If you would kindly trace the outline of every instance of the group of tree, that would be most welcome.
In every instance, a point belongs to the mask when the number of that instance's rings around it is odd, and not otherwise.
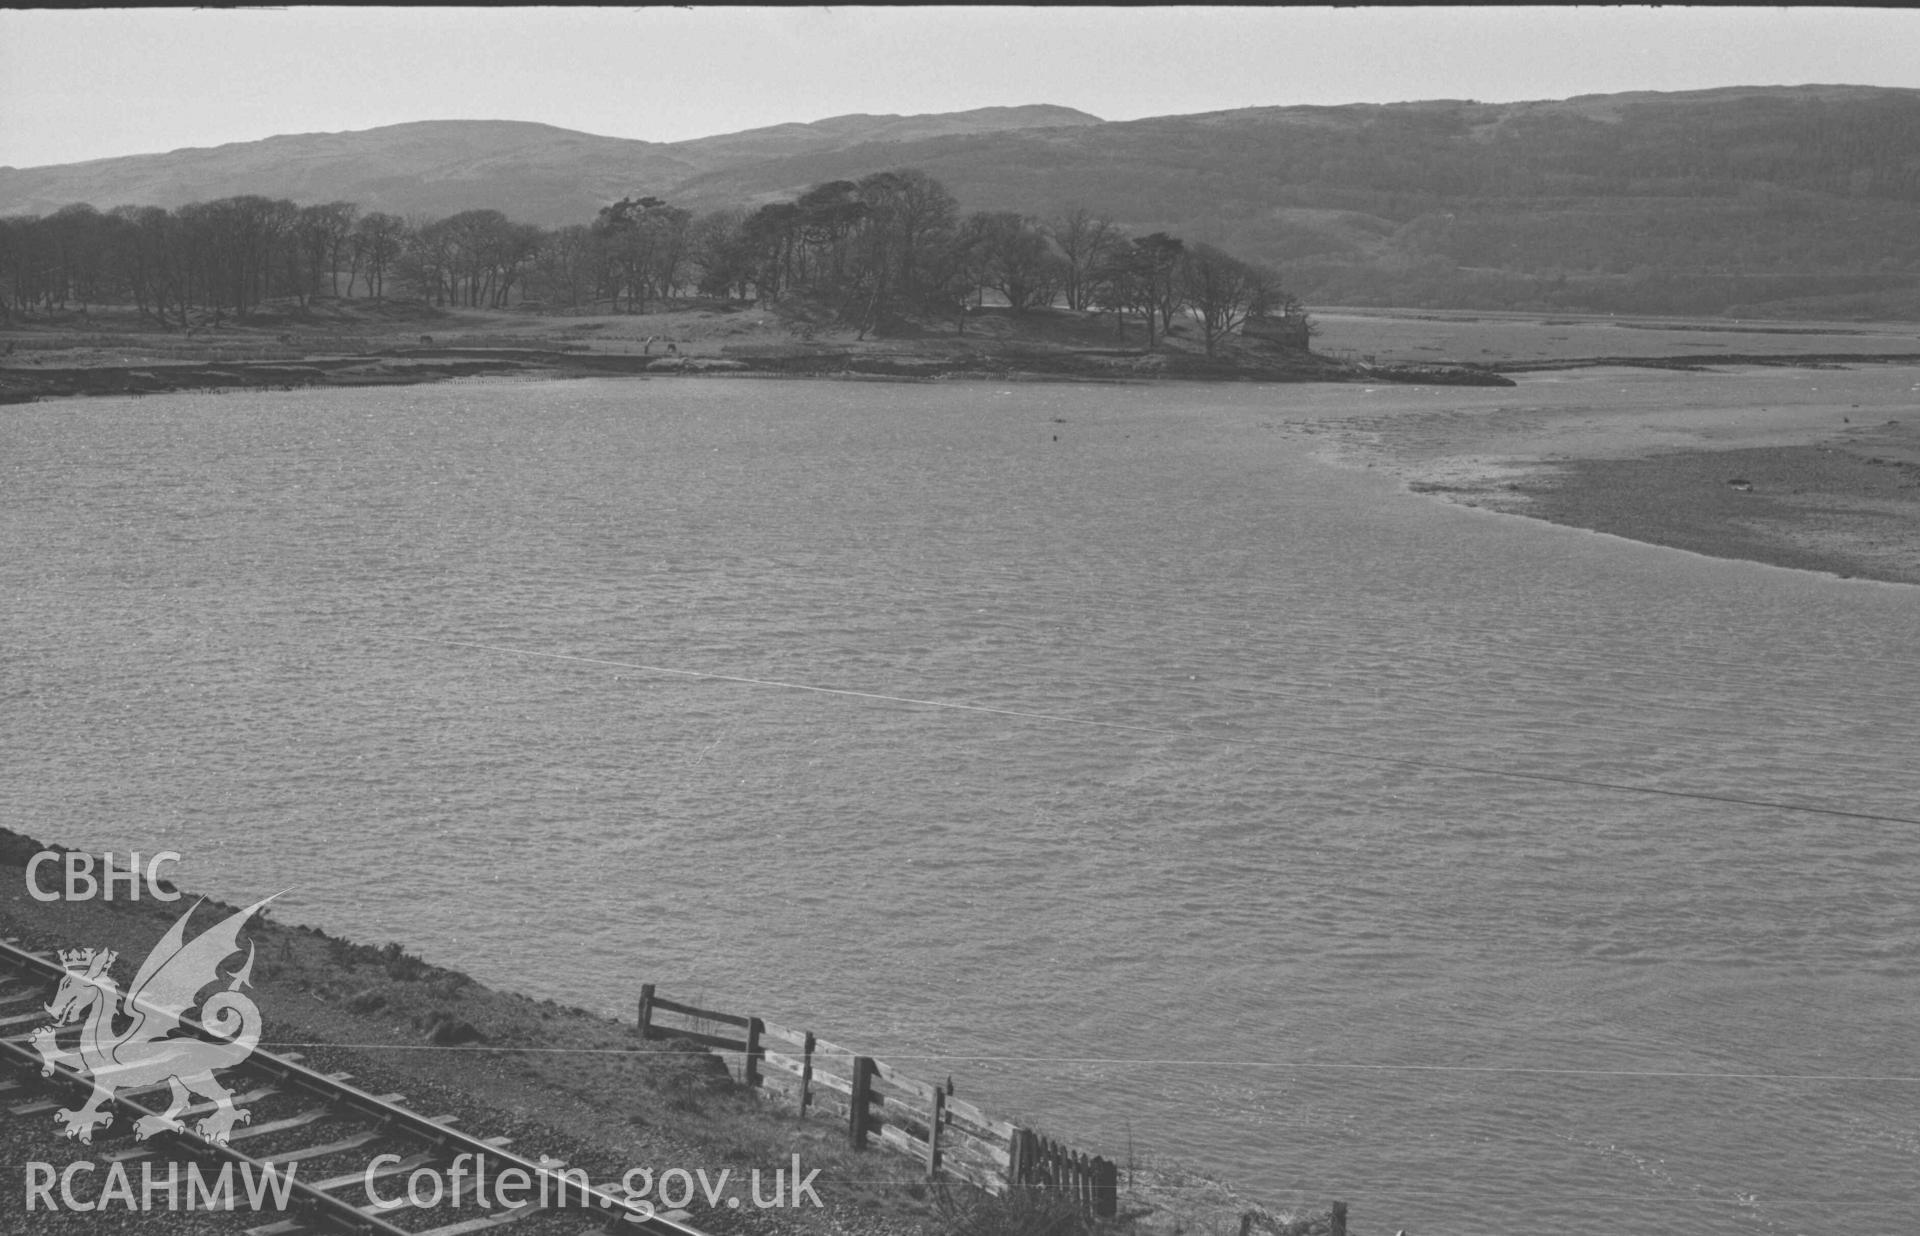
[[[164,327],[186,325],[190,310],[240,317],[269,297],[296,296],[304,307],[317,293],[341,294],[343,273],[348,294],[358,282],[370,295],[382,294],[389,274],[417,232],[395,215],[361,212],[353,204],[341,202],[302,207],[289,201],[244,195],[167,210],[151,206],[122,206],[104,214],[88,204],[69,205],[50,216],[0,218],[0,320],[18,313],[129,302]]]
[[[924,171],[908,168],[820,184],[790,201],[697,214],[650,196],[629,197],[603,208],[592,222],[549,230],[513,222],[496,210],[471,210],[436,220],[406,219],[341,202],[304,206],[253,195],[178,207],[124,206],[106,212],[78,203],[45,217],[0,218],[0,317],[119,303],[167,327],[248,315],[268,299],[399,295],[457,307],[584,307],[599,303],[634,313],[689,294],[738,299],[805,298],[826,306],[864,334],[897,317],[949,317],[961,332],[990,292],[1015,315],[1050,306],[1112,314],[1122,340],[1130,319],[1143,321],[1149,348],[1184,314],[1198,324],[1209,351],[1249,316],[1300,312],[1272,270],[1160,232],[1130,237],[1108,218],[1076,205],[1047,220],[1011,212],[963,212],[953,193]]]

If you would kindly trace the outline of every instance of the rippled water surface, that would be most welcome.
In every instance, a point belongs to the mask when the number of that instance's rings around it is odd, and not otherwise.
[[[1279,1204],[1349,1199],[1359,1232],[1910,1231],[1920,1168],[1920,922],[1914,825],[1598,787],[1591,782],[1920,816],[1920,591],[1723,562],[1439,504],[1314,452],[1343,419],[1488,402],[1500,392],[1328,388],[903,385],[721,381],[539,383],[57,401],[0,410],[1,823],[75,845],[184,851],[183,882],[237,900],[293,885],[283,917],[410,947],[490,981],[628,1016],[639,985],[812,1028],[1116,1157],[1165,1155],[1220,1171]],[[1578,397],[1565,381],[1523,392],[1544,402]]]

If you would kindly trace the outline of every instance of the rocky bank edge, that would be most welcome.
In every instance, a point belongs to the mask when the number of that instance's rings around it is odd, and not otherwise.
[[[0,404],[71,395],[139,395],[182,391],[403,385],[467,377],[567,378],[621,376],[666,377],[712,375],[911,380],[967,379],[1088,381],[1171,380],[1278,382],[1387,381],[1430,384],[1511,386],[1513,381],[1483,369],[1461,366],[1358,367],[1311,354],[1264,362],[1179,355],[999,350],[950,357],[848,352],[746,357],[653,357],[518,349],[446,348],[408,350],[391,354],[311,357],[290,361],[0,368]]]

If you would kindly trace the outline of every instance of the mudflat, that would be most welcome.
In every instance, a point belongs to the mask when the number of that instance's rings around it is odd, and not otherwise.
[[[1322,346],[1375,349],[1383,363],[1417,355],[1444,362],[1472,357],[1516,378],[1520,386],[1493,406],[1385,416],[1369,421],[1366,453],[1403,475],[1411,489],[1461,503],[1720,557],[1890,582],[1920,584],[1920,362],[1920,327],[1912,323],[1759,323],[1547,318],[1518,315],[1421,314],[1395,318],[1371,311],[1327,315]],[[1726,359],[1702,356],[1709,345]]]
[[[1890,421],[1854,436],[1842,434],[1814,444],[1565,461],[1552,476],[1522,484],[1514,491],[1527,501],[1510,508],[1534,517],[1710,555],[1883,581],[1920,584],[1920,426]]]

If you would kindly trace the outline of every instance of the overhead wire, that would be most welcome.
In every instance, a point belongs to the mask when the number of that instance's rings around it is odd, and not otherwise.
[[[1611,781],[1554,773],[1502,768],[1402,755],[1379,755],[1285,739],[1226,735],[1200,730],[1181,730],[1065,714],[923,698],[742,675],[736,675],[477,642],[405,635],[398,637],[436,645],[581,664],[922,707],[1001,716],[1184,739],[1199,739],[1244,746],[1272,746],[1340,760],[1458,772],[1498,778],[1813,814],[1875,822],[1920,825],[1920,818],[1825,805]]]
[[[977,1053],[893,1053],[888,1053],[889,1062],[910,1061],[924,1065],[948,1063],[1095,1066],[1116,1066],[1132,1068],[1203,1067],[1319,1072],[1425,1073],[1630,1078],[1669,1080],[1791,1082],[1835,1084],[1920,1084],[1920,1075],[1729,1072],[1689,1070],[1572,1068],[1487,1065],[1385,1064],[1164,1057],[1135,1057],[1004,1055]],[[563,1055],[634,1057],[642,1053],[631,1047],[594,1048],[371,1042],[278,1041],[259,1045],[272,1050],[328,1048],[428,1052],[467,1052],[479,1054]],[[707,1048],[674,1049],[648,1049],[644,1055],[702,1057],[714,1054]]]

